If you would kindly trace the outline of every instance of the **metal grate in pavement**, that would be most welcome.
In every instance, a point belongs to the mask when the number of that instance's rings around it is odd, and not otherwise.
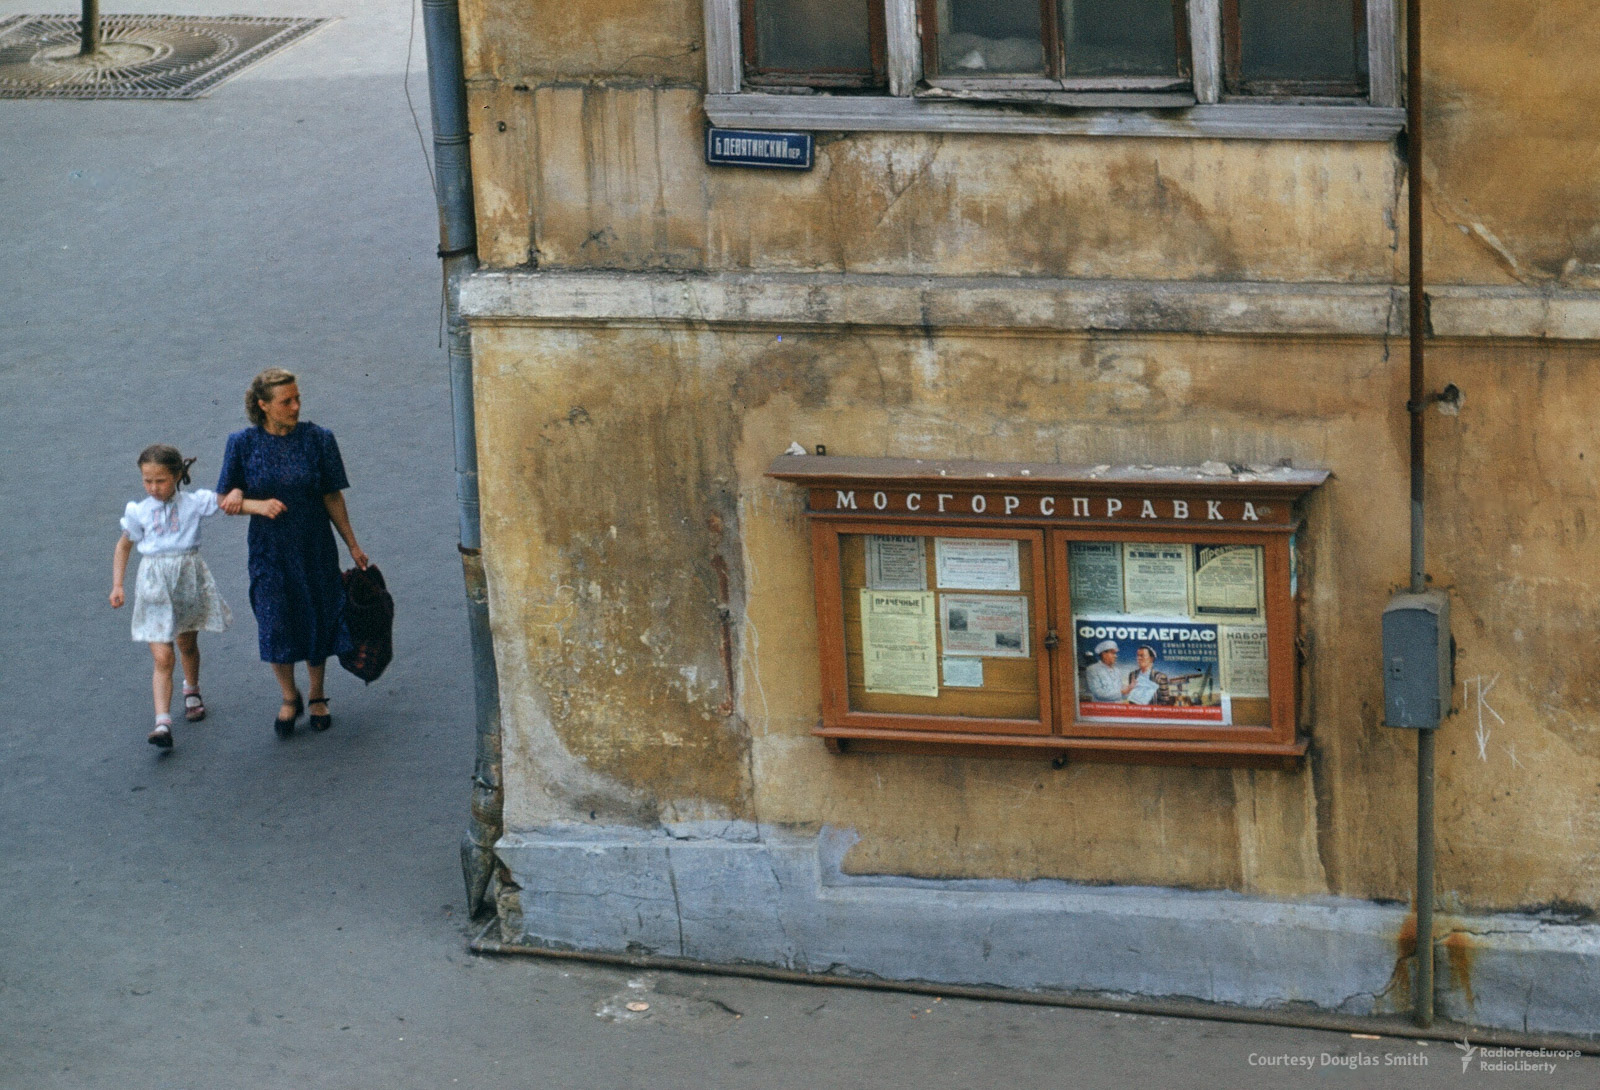
[[[314,30],[328,20],[312,18],[206,17],[151,15],[106,15],[101,18],[102,47],[90,56],[79,56],[81,20],[68,15],[20,15],[0,19],[0,98],[147,99],[187,99],[199,97],[238,72]]]

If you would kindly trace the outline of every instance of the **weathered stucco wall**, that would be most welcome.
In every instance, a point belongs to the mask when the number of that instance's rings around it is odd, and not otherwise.
[[[1111,139],[1079,140],[970,134],[822,134],[812,172],[710,170],[703,165],[701,95],[697,88],[558,84],[518,90],[501,85],[474,88],[474,166],[479,198],[480,246],[489,264],[549,268],[684,269],[765,269],[961,275],[1037,275],[1129,279],[1244,279],[1382,282],[1394,278],[1396,179],[1394,151],[1388,145]]]
[[[1403,346],[1372,335],[1217,337],[1198,319],[1186,334],[973,332],[954,329],[654,322],[646,307],[625,323],[478,321],[474,330],[486,547],[503,694],[509,826],[746,822],[855,830],[845,872],[1175,885],[1285,895],[1408,898],[1412,871],[1412,738],[1379,726],[1378,611],[1407,568]],[[714,171],[702,165],[702,27],[695,0],[583,0],[563,6],[464,2],[480,256],[503,268],[860,273],[1006,278],[1362,284],[1403,283],[1405,178],[1395,146],[1374,143],[820,133],[814,172]],[[819,702],[809,554],[797,492],[761,474],[791,439],[842,454],[1156,463],[1293,459],[1337,474],[1313,503],[1305,563],[1309,761],[1287,773],[828,754],[810,735]],[[1600,393],[1600,348],[1478,339],[1436,345],[1429,371],[1467,394],[1460,416],[1430,415],[1430,571],[1455,593],[1464,713],[1446,727],[1439,753],[1440,890],[1466,910],[1600,905],[1600,701],[1587,686],[1600,662],[1587,622],[1598,603],[1588,517],[1594,501],[1590,418]],[[1585,76],[1600,37],[1587,0],[1468,2],[1428,10],[1427,170],[1429,283],[1539,289],[1558,299],[1600,287],[1600,193],[1593,184],[1600,85]]]
[[[1498,2],[1494,0],[1466,0],[1428,7],[1425,112],[1431,283],[1514,282],[1553,287],[1600,288],[1600,189],[1596,188],[1597,154],[1594,119],[1600,112],[1600,87],[1591,76],[1593,60],[1600,48],[1600,20],[1586,0]]]
[[[593,0],[534,8],[504,0],[469,0],[463,5],[481,255],[488,265],[615,268],[767,268],[1167,279],[1198,278],[1369,282],[1403,278],[1403,165],[1394,147],[1379,144],[890,134],[819,134],[818,167],[807,176],[705,170],[700,160],[704,58],[700,5],[693,0]],[[1600,207],[1592,120],[1600,111],[1600,86],[1587,75],[1600,43],[1600,23],[1587,0],[1469,0],[1425,12],[1429,281],[1600,288]]]
[[[507,728],[508,825],[735,818],[857,832],[845,871],[944,877],[1036,878],[1406,899],[1411,884],[1412,744],[1411,736],[1383,728],[1374,645],[1382,603],[1406,568],[1404,376],[1379,341],[1291,342],[1273,338],[1036,337],[742,330],[480,327],[476,334],[486,533],[501,672],[515,698]],[[809,554],[797,490],[762,476],[770,459],[793,439],[841,454],[1171,463],[1215,458],[1331,465],[1338,473],[1313,506],[1306,550],[1310,762],[1300,773],[1086,765],[881,755],[830,756],[809,733],[820,715]],[[1456,592],[1462,678],[1496,678],[1480,757],[1475,704],[1445,729],[1440,756],[1440,888],[1466,908],[1600,903],[1592,844],[1600,826],[1600,719],[1587,683],[1598,655],[1580,630],[1594,600],[1584,508],[1593,498],[1583,424],[1600,385],[1595,352],[1575,349],[1457,349],[1440,352],[1437,372],[1468,391],[1460,416],[1434,415],[1433,572]],[[738,674],[731,691],[721,671],[721,605],[730,604]],[[1546,422],[1518,426],[1513,406],[1538,393]],[[550,769],[582,767],[582,788],[549,790]],[[720,590],[720,566],[743,572],[740,593]]]

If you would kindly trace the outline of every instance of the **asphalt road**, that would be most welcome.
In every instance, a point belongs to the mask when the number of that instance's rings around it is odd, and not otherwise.
[[[0,683],[8,719],[0,747],[0,1088],[542,1087],[941,1087],[1457,1085],[1461,1054],[1448,1043],[1353,1039],[1349,1035],[663,974],[469,955],[456,850],[467,812],[472,751],[470,682],[456,545],[448,395],[439,336],[434,214],[424,160],[403,93],[410,6],[393,0],[272,0],[253,9],[340,19],[195,102],[0,102],[0,230],[6,270],[0,316]],[[361,542],[387,574],[399,606],[396,664],[371,688],[333,670],[331,733],[274,738],[275,687],[257,656],[245,585],[243,520],[212,519],[203,548],[238,619],[228,634],[202,637],[208,720],[176,727],[177,749],[164,757],[143,741],[150,724],[148,654],[105,600],[120,508],[140,494],[135,452],[158,440],[198,455],[197,484],[214,484],[226,433],[240,427],[247,380],[270,364],[300,373],[306,417],[338,434],[353,484],[347,499]],[[1600,1065],[1580,1059],[1548,1075],[1473,1074],[1472,1081],[1592,1087]],[[230,4],[198,0],[182,13],[226,13]],[[0,16],[38,9],[0,0]]]

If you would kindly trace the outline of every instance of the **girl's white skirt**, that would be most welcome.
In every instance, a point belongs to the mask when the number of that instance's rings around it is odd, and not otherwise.
[[[134,641],[171,643],[178,634],[200,631],[222,632],[232,621],[232,613],[217,589],[210,570],[196,550],[183,553],[141,557],[132,616],[132,637]]]

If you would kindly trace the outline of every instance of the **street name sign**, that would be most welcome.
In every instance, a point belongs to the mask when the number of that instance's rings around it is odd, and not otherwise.
[[[813,135],[808,132],[779,132],[729,129],[707,127],[705,157],[709,165],[784,169],[806,171],[813,167]]]

